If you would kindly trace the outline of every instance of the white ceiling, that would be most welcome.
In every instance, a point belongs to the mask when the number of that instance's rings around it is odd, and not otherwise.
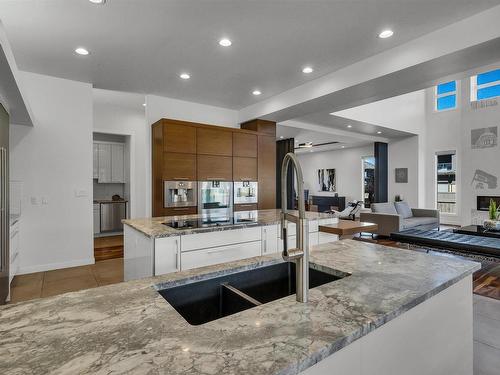
[[[253,0],[108,0],[104,6],[94,5],[87,0],[0,0],[0,19],[4,24],[20,69],[93,83],[96,88],[160,95],[236,109],[246,106],[390,48],[499,4],[500,0],[353,0]],[[395,30],[394,38],[383,40],[376,35],[387,26]],[[73,49],[82,45],[92,51],[88,57],[74,56]],[[220,37],[229,37],[234,43],[230,48],[222,48],[217,43]],[[307,64],[314,66],[316,72],[305,76],[300,68]],[[189,81],[179,80],[178,73],[188,71],[192,77]],[[264,93],[259,97],[252,96],[251,91],[257,87]]]

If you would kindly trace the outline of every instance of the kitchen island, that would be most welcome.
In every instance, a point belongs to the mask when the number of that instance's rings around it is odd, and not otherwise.
[[[260,374],[361,374],[441,374],[472,375],[472,273],[480,267],[478,263],[349,240],[315,246],[309,259],[314,268],[335,270],[351,276],[311,289],[309,303],[298,303],[292,295],[198,326],[190,325],[156,290],[256,268],[282,261],[279,255],[263,256],[179,272],[0,307],[0,373],[7,374]]]
[[[233,217],[205,217],[197,214],[179,216],[124,220],[124,277],[126,281],[145,277],[156,276],[189,269],[264,255],[274,254],[282,250],[280,226],[280,210],[271,209],[236,212]],[[307,212],[308,224],[308,238],[310,246],[338,240],[338,236],[326,233],[319,232],[319,226],[335,223],[339,220],[325,213]],[[288,247],[295,247],[295,223],[288,223]]]

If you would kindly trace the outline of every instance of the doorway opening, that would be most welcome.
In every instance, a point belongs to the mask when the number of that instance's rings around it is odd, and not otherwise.
[[[370,208],[372,203],[374,202],[374,195],[375,173],[375,156],[366,156],[362,158],[362,190],[363,202],[364,208]]]
[[[130,135],[125,135],[93,132],[93,211],[94,257],[96,262],[123,258],[123,227],[122,220],[129,217],[130,207]]]

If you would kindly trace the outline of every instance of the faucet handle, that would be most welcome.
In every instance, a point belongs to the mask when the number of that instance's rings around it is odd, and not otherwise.
[[[304,256],[304,252],[302,249],[298,248],[293,248],[286,251],[284,250],[282,255],[284,260],[287,261],[295,260]]]

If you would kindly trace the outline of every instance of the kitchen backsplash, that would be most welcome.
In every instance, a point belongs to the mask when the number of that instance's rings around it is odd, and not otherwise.
[[[116,194],[124,198],[124,184],[118,183],[97,183],[94,179],[93,186],[93,199],[111,199],[112,196]]]

